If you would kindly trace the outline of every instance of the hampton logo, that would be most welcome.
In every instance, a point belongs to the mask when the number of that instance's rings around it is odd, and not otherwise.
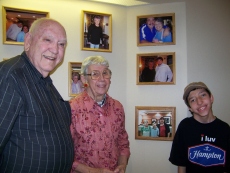
[[[217,147],[207,143],[206,144],[198,145],[199,146],[190,147],[188,151],[189,156],[189,160],[194,163],[205,167],[209,166],[218,165],[224,165],[225,163],[225,155],[226,155],[225,151],[220,148]]]
[[[214,142],[215,142],[216,138],[212,138],[207,136],[204,136],[202,133],[201,136],[201,141]]]

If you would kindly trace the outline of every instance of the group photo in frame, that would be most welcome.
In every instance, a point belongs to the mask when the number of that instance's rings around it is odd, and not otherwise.
[[[176,82],[176,78],[175,63],[176,65],[175,58],[175,52],[161,52],[159,53],[149,53],[137,54],[136,71],[136,84],[139,85],[174,85]]]
[[[175,22],[175,13],[166,13],[164,14],[155,14],[147,15],[137,16],[137,46],[152,46],[171,45],[175,45],[176,41],[175,30],[176,29]]]
[[[110,14],[101,13],[88,11],[82,11],[82,34],[81,32],[82,38],[82,45],[81,43],[82,50],[92,51],[107,52],[112,52],[112,15]]]
[[[2,6],[3,28],[3,44],[22,45],[24,44],[24,38],[25,34],[29,31],[31,24],[36,20],[40,18],[47,17],[49,17],[49,12],[32,10],[26,9],[21,9],[10,7]]]
[[[175,133],[175,125],[176,111],[176,107],[168,107],[140,106],[135,106],[135,139],[146,140],[154,140],[171,141],[173,140]]]
[[[69,62],[69,68],[68,66],[69,72],[68,85],[69,87],[69,95],[70,97],[74,97],[78,95],[79,94],[84,91],[84,86],[81,80],[81,75],[80,70],[81,72],[81,67],[82,63],[80,62]]]

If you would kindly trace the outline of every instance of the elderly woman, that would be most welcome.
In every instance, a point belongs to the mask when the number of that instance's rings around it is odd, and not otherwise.
[[[108,95],[107,93],[110,86],[112,73],[109,68],[109,62],[100,56],[90,56],[83,61],[81,69],[81,79],[86,88],[85,91],[70,101],[72,112],[72,118],[71,131],[74,144],[74,150],[75,154],[74,161],[72,168],[72,173],[77,172],[83,173],[87,172],[94,173],[124,173],[130,154],[128,135],[125,129],[125,116],[122,104]]]
[[[80,74],[77,72],[73,72],[72,75],[72,85],[71,83],[72,94],[78,94],[84,90],[83,85],[80,79]]]

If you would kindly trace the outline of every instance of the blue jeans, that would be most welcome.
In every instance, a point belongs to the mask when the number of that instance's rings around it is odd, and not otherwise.
[[[99,44],[94,44],[90,43],[90,48],[92,48],[99,49]]]

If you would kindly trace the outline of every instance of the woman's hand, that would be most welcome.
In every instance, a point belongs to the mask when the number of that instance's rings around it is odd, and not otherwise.
[[[119,165],[114,171],[114,173],[125,173],[126,167],[126,165]]]
[[[114,173],[114,172],[107,169],[101,168],[90,168],[88,172],[89,173]]]

